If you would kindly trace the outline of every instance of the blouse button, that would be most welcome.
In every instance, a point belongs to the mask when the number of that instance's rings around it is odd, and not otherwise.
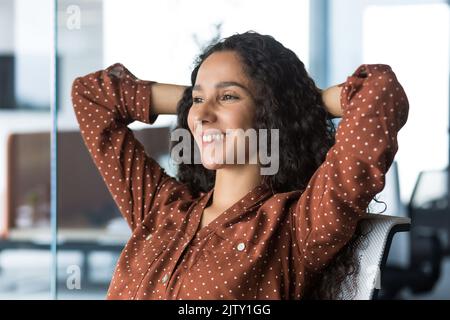
[[[168,274],[165,274],[162,279],[162,282],[163,284],[166,283],[169,277]]]
[[[153,236],[152,234],[148,234],[146,238],[146,240],[151,240]]]
[[[245,248],[245,244],[242,242],[237,245],[237,250],[239,251],[243,251]]]

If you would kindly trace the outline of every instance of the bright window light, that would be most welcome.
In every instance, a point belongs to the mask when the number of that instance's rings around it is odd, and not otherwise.
[[[139,78],[161,82],[181,84],[190,84],[190,76],[194,59],[200,52],[200,47],[216,35],[215,25],[221,23],[221,37],[252,30],[265,34],[269,34],[296,53],[307,67],[309,60],[308,52],[309,42],[309,0],[283,0],[279,1],[265,0],[247,0],[243,1],[223,0],[173,0],[157,1],[141,0],[115,1],[104,1],[104,66],[121,61]],[[173,120],[173,116],[161,116],[156,123],[161,123],[160,118]]]
[[[449,38],[450,22],[448,5],[443,3],[426,5],[402,5],[368,6],[364,13],[363,40],[363,62],[368,63],[384,63],[390,65],[403,85],[410,103],[410,109],[408,121],[398,135],[399,149],[396,158],[398,162],[402,201],[408,202],[419,172],[423,170],[442,169],[448,165],[448,156],[449,60]]]

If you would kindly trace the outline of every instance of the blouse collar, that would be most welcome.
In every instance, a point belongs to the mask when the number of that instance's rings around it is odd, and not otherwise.
[[[214,192],[214,187],[209,191],[203,194],[200,198],[198,204],[194,207],[195,213],[191,218],[195,221],[194,222],[191,227],[190,234],[197,234],[195,238],[202,239],[205,234],[205,236],[219,227],[232,223],[238,218],[249,211],[260,205],[273,194],[272,189],[266,183],[262,183],[253,188],[249,192],[223,212],[207,225],[200,229],[201,215],[212,196]]]

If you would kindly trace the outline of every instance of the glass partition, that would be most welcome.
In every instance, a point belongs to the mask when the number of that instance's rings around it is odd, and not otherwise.
[[[51,143],[53,92],[54,51],[53,30],[53,1],[49,0],[34,1],[30,0],[5,0],[0,2],[0,179],[0,194],[2,199],[0,209],[0,299],[51,299],[51,275],[52,257],[50,247],[52,236],[50,229],[51,177]]]

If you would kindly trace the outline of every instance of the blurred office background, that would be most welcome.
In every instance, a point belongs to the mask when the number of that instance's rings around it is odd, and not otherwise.
[[[385,274],[382,278],[382,297],[389,299],[450,299],[450,222],[448,165],[449,85],[449,34],[450,26],[449,3],[443,0],[201,0],[131,0],[125,1],[103,0],[0,0],[0,299],[104,299],[120,251],[129,236],[129,232],[82,142],[70,99],[71,83],[75,77],[121,62],[139,78],[177,84],[189,84],[194,58],[209,41],[249,30],[271,35],[298,54],[319,87],[323,88],[342,82],[362,63],[383,63],[391,65],[411,101],[409,119],[399,135],[399,151],[387,176],[385,189],[378,197],[388,205],[384,214],[414,217],[411,232],[396,235],[392,244]],[[170,173],[176,173],[167,153],[169,129],[175,124],[175,116],[161,116],[153,126],[137,122],[130,125],[149,153]],[[373,202],[370,207],[381,212],[385,207]]]

